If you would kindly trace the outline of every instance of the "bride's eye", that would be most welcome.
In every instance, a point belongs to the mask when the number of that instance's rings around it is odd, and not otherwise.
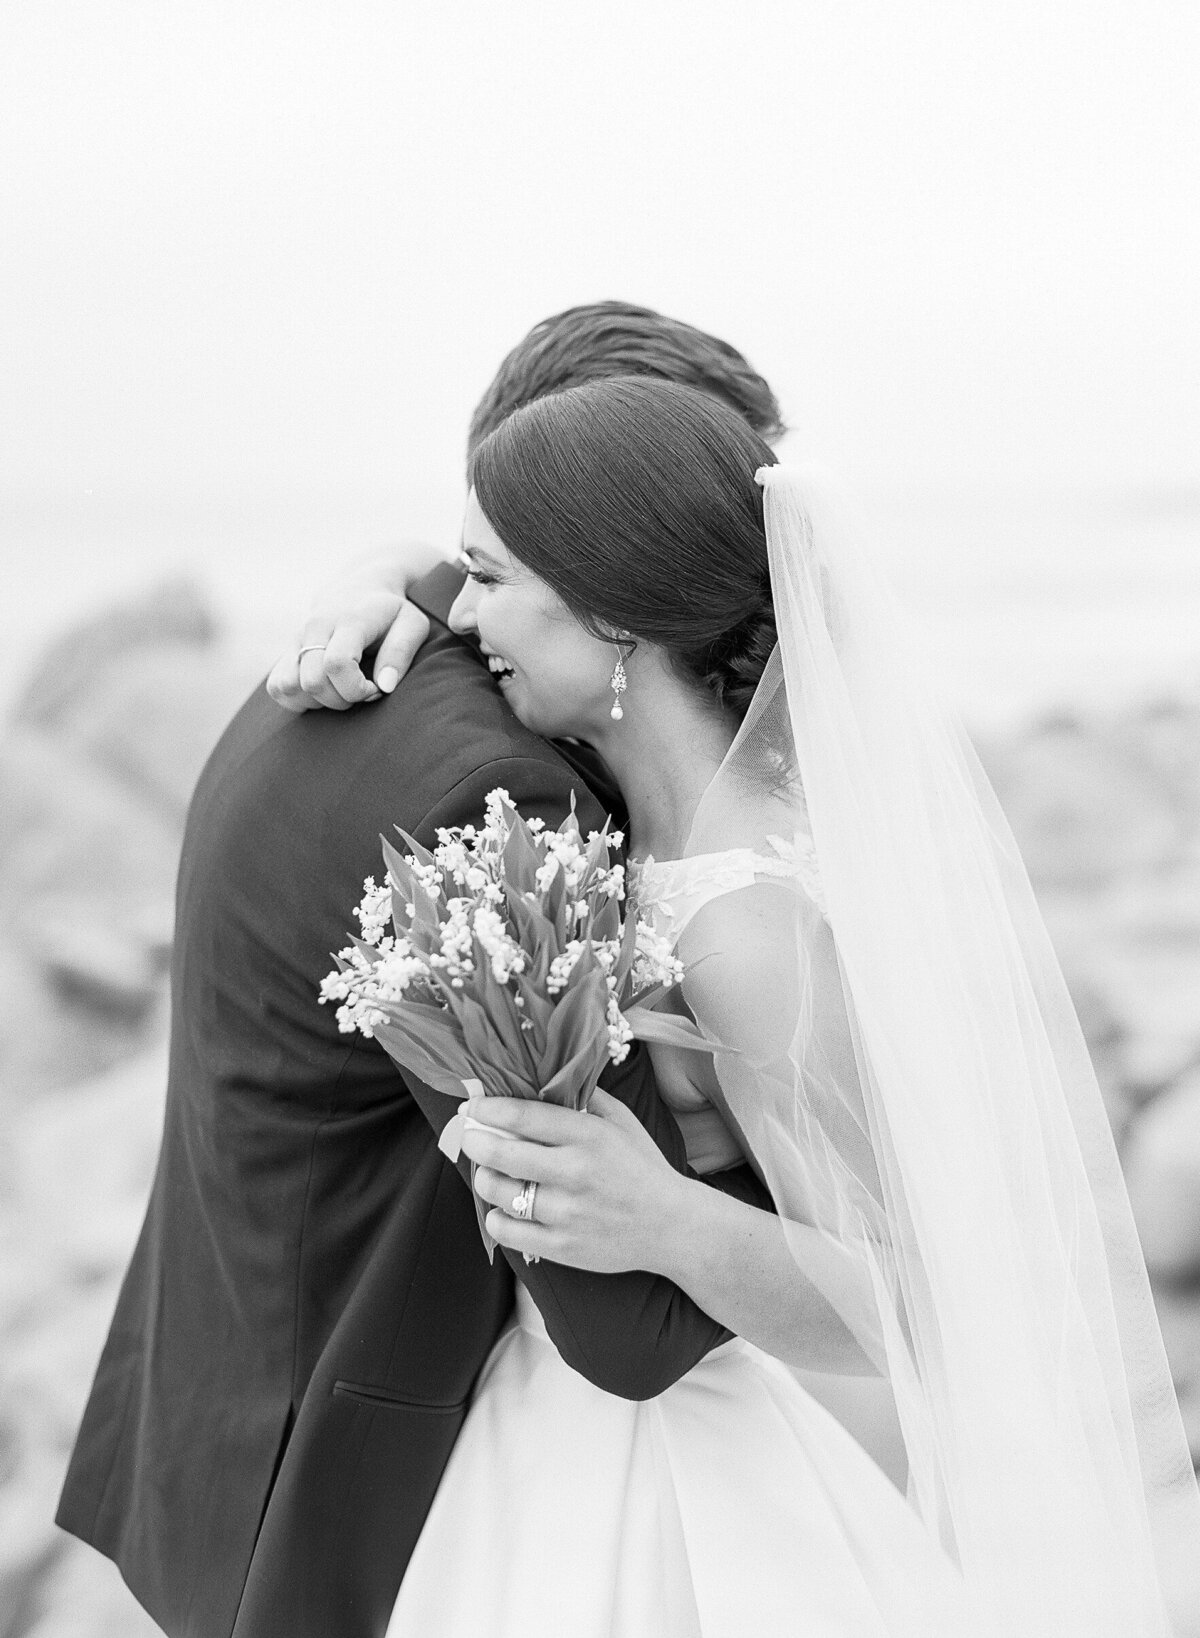
[[[477,568],[469,567],[465,570],[467,578],[480,585],[491,585],[497,583],[497,577]]]

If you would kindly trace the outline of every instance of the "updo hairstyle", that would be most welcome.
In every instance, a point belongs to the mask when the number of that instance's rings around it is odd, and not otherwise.
[[[664,648],[679,676],[695,683],[738,721],[743,719],[776,641],[760,489],[754,471],[776,460],[771,448],[732,408],[694,388],[639,377],[614,377],[543,397],[516,411],[481,443],[471,458],[469,475],[484,513],[511,553],[552,587],[585,628],[605,641],[628,635]]]

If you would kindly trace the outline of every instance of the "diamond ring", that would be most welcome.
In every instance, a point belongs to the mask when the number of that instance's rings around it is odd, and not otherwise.
[[[532,1221],[537,1183],[531,1180],[524,1183],[520,1191],[513,1200],[510,1210],[512,1215],[517,1218]]]

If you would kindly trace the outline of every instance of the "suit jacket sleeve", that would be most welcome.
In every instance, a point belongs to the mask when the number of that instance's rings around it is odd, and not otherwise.
[[[537,1303],[551,1337],[565,1361],[600,1388],[628,1399],[647,1399],[663,1391],[731,1334],[667,1279],[642,1271],[603,1275],[542,1261],[527,1265],[522,1256],[504,1250],[509,1265]],[[569,808],[571,785],[570,773],[560,765],[515,759],[484,765],[440,801],[421,826],[417,838],[432,845],[438,827],[478,821],[488,791],[503,784],[526,817],[537,815],[556,826]],[[683,1140],[675,1121],[658,1095],[648,1054],[638,1043],[624,1063],[607,1070],[600,1083],[636,1114],[676,1170],[687,1171]],[[749,1167],[742,1166],[704,1180],[764,1209],[772,1209],[770,1198]],[[438,1133],[457,1110],[459,1103],[407,1074],[404,1078],[427,1119]],[[575,785],[577,809],[583,830],[599,826],[604,818],[586,786]],[[470,1164],[464,1157],[458,1166],[469,1188]]]

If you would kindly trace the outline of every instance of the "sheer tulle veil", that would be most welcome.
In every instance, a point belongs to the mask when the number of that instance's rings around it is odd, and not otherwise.
[[[942,709],[904,622],[871,566],[857,521],[818,471],[780,465],[759,470],[779,642],[735,743],[702,800],[686,847],[691,857],[747,846],[768,857],[815,859],[815,888],[788,896],[786,883],[767,884],[787,910],[768,917],[773,943],[761,1014],[746,1040],[715,1058],[730,1117],[763,1167],[804,1273],[815,1281],[890,1379],[909,1458],[911,1503],[960,1568],[973,1612],[969,1632],[1035,1638],[1183,1638],[1170,1612],[1200,1554],[1200,1502],[1111,1133],[1089,1058],[1014,840],[968,742]],[[719,902],[682,930],[681,953],[697,960],[722,937]]]

